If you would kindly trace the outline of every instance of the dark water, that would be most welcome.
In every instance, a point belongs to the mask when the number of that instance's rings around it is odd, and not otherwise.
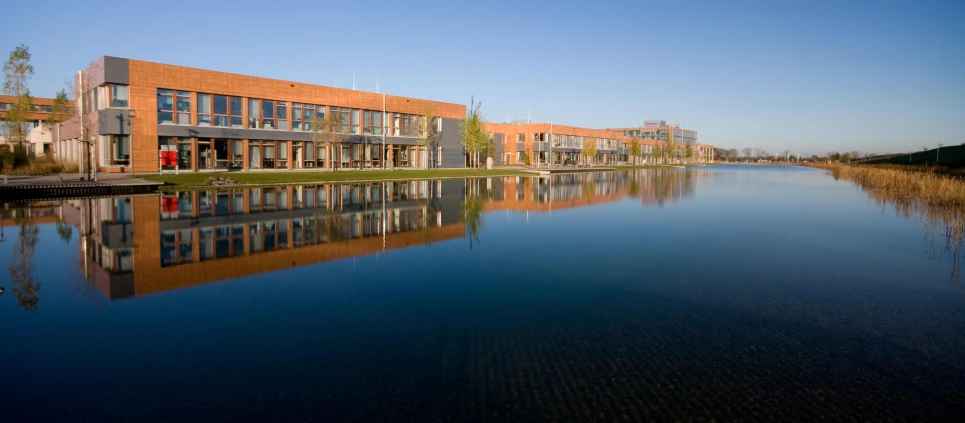
[[[190,193],[7,205],[4,214],[0,260],[11,268],[0,276],[0,421],[487,421],[960,421],[965,415],[965,288],[950,277],[950,258],[931,253],[926,223],[871,203],[864,192],[817,169],[722,166],[718,167],[557,176],[549,180],[514,178],[302,187],[217,193]]]

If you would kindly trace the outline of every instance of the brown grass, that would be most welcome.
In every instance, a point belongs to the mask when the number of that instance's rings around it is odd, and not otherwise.
[[[14,175],[44,175],[64,173],[77,173],[79,169],[77,164],[56,159],[43,158],[39,158],[31,161],[27,166],[23,166],[11,169],[4,169],[3,173]]]
[[[932,258],[950,257],[952,261],[952,281],[957,282],[959,278],[959,265],[965,241],[965,181],[957,177],[922,168],[908,169],[890,166],[886,167],[874,166],[833,164],[813,166],[829,170],[836,180],[842,179],[850,181],[865,191],[876,204],[893,206],[899,215],[907,217],[919,216],[926,230],[926,245]]]

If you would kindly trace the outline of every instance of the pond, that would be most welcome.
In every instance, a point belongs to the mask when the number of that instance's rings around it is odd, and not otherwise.
[[[934,248],[942,233],[920,216],[897,213],[853,185],[816,169],[770,166],[709,166],[525,177],[327,184],[8,204],[3,209],[0,261],[9,267],[0,277],[0,392],[3,421],[695,421],[884,420],[957,421],[965,414],[965,291],[957,277],[958,249]]]

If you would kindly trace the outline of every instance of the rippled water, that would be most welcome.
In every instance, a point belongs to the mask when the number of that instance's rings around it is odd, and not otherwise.
[[[714,166],[698,168],[558,175],[548,179],[508,178],[327,185],[76,200],[5,206],[0,258],[10,268],[0,276],[0,392],[2,421],[814,421],[958,421],[965,416],[965,289],[949,277],[952,260],[929,253],[923,222],[872,202],[862,190],[818,170],[786,167]]]

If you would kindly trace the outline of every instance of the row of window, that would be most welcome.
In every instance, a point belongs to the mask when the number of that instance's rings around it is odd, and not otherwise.
[[[248,118],[244,122],[243,98],[239,97],[164,89],[158,88],[157,96],[158,123],[166,124],[191,125],[191,100],[197,101],[197,126],[205,126],[292,131],[312,131],[314,121],[324,120],[326,111],[331,114],[337,114],[340,126],[331,130],[339,133],[373,135],[411,136],[419,136],[423,116],[400,113],[383,113],[379,111],[299,103],[262,99],[247,98]]]
[[[247,169],[298,169],[331,167],[336,168],[381,168],[383,164],[383,153],[381,144],[342,144],[340,148],[334,147],[330,154],[325,143],[294,141],[249,140],[246,145],[244,141],[235,139],[226,139],[159,137],[159,146],[176,146],[177,156],[177,169],[245,169],[247,160]],[[396,145],[392,150],[393,156],[391,167],[412,167],[416,164],[410,159],[416,147]],[[164,170],[175,170],[175,163],[161,163]]]

